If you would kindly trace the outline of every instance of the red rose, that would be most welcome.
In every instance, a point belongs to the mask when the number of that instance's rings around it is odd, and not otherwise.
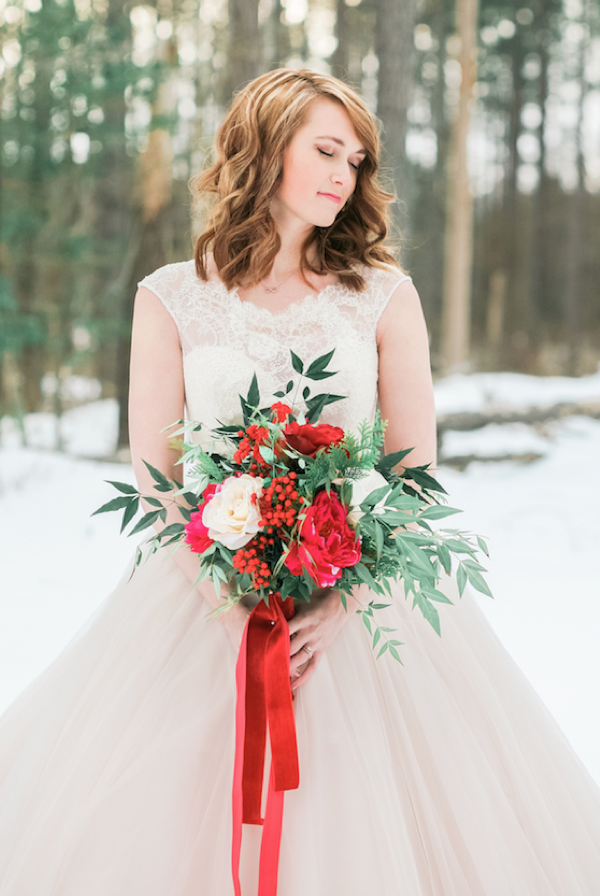
[[[325,424],[307,424],[301,425],[293,420],[283,431],[289,445],[300,453],[309,456],[314,457],[320,448],[327,448],[333,444],[340,442],[346,435],[341,428]]]
[[[335,492],[331,491],[329,496],[326,491],[320,491],[307,511],[306,515],[300,526],[300,543],[293,541],[290,551],[285,560],[285,564],[293,575],[301,575],[303,566],[319,587],[332,587],[341,576],[341,568],[352,566],[359,562],[361,555],[360,541],[356,539],[355,533],[346,523],[346,511]]]
[[[284,422],[287,418],[292,412],[291,408],[286,404],[281,402],[277,402],[271,406],[271,410],[274,412],[274,416],[275,422],[279,423]]]
[[[191,551],[200,554],[204,553],[214,542],[208,535],[208,529],[204,524],[202,520],[202,516],[206,505],[214,495],[219,487],[217,484],[209,484],[202,493],[202,501],[199,505],[198,511],[192,512],[190,520],[185,526],[186,535],[185,540],[190,546]]]

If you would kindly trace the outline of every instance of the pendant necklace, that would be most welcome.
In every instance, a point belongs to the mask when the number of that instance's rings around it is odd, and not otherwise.
[[[272,294],[277,292],[297,271],[293,271],[282,283],[277,286],[273,287],[265,286],[267,285],[262,284],[264,290]]]

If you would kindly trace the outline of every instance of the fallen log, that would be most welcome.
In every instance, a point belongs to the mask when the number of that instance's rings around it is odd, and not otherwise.
[[[438,415],[437,420],[438,433],[442,434],[447,431],[470,431],[479,429],[491,424],[500,424],[523,423],[532,425],[576,415],[585,416],[596,419],[600,419],[600,400],[598,401],[572,402],[565,402],[547,406],[538,406],[523,408],[499,408],[475,412],[458,412]]]

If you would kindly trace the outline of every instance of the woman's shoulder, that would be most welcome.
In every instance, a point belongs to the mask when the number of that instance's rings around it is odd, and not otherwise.
[[[386,293],[388,288],[393,290],[401,283],[413,279],[398,266],[388,263],[380,262],[375,266],[362,263],[358,266],[358,270],[362,275],[366,281],[367,287],[374,291],[382,291]]]
[[[389,301],[399,285],[407,281],[412,281],[411,277],[400,268],[394,265],[381,262],[376,266],[360,262],[355,267],[356,272],[362,276],[365,282],[365,287],[363,291],[345,290],[340,297],[343,302],[352,304],[360,308],[363,316],[376,325]]]
[[[165,264],[147,275],[137,283],[137,287],[146,287],[156,294],[164,302],[169,297],[176,293],[184,286],[197,279],[194,259],[184,261]]]

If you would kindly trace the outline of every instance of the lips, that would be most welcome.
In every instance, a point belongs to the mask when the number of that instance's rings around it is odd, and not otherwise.
[[[341,201],[341,197],[334,194],[320,192],[318,195],[320,195],[336,203],[337,205]]]

